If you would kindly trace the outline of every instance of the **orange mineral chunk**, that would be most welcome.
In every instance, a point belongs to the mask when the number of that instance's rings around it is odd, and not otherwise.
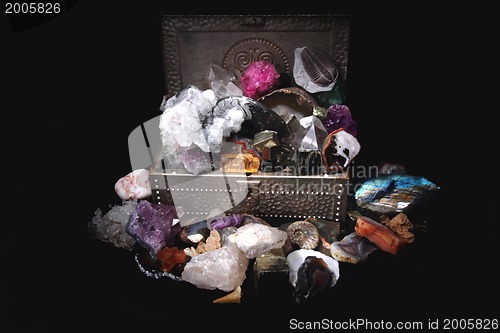
[[[260,160],[256,157],[249,153],[241,153],[237,154],[223,154],[221,160],[221,167],[222,171],[230,173],[233,172],[250,173],[254,173],[258,171],[260,164]]]
[[[382,250],[396,255],[406,246],[407,242],[405,239],[399,236],[384,225],[368,217],[362,215],[357,218],[355,228],[356,233],[360,236],[365,237],[380,248]]]
[[[182,265],[186,260],[186,254],[182,249],[178,249],[178,248],[174,246],[172,247],[165,247],[158,251],[157,256],[161,263],[161,270],[165,272],[171,272],[174,267],[178,265]]]

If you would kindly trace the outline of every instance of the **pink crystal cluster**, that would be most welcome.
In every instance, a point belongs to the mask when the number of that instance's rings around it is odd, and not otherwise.
[[[240,77],[240,81],[242,88],[243,95],[253,99],[257,99],[272,90],[279,85],[280,75],[273,64],[266,60],[262,60],[251,63],[245,70]]]

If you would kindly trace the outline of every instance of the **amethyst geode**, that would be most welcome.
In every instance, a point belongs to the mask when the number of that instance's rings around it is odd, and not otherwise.
[[[351,111],[347,105],[339,104],[333,104],[328,108],[326,117],[322,120],[323,124],[328,132],[331,133],[343,127],[345,131],[355,136],[357,135],[357,123],[352,117]]]
[[[131,214],[127,226],[127,233],[135,239],[141,245],[148,250],[151,256],[155,259],[157,254],[163,247],[172,245],[176,235],[181,229],[180,224],[175,221],[177,214],[174,206],[162,204],[153,204],[146,200],[140,200],[135,209]]]

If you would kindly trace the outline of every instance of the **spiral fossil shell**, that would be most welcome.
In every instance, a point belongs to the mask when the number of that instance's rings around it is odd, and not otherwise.
[[[286,230],[288,238],[293,246],[302,249],[306,249],[311,250],[316,248],[319,244],[320,239],[318,230],[315,225],[310,222],[304,221],[295,221],[288,226]]]

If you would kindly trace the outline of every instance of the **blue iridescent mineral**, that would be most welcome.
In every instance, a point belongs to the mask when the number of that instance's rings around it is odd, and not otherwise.
[[[378,213],[402,212],[419,203],[422,203],[438,190],[441,189],[436,184],[423,177],[419,176],[395,174],[387,174],[365,180],[355,191],[354,197],[358,206]]]

